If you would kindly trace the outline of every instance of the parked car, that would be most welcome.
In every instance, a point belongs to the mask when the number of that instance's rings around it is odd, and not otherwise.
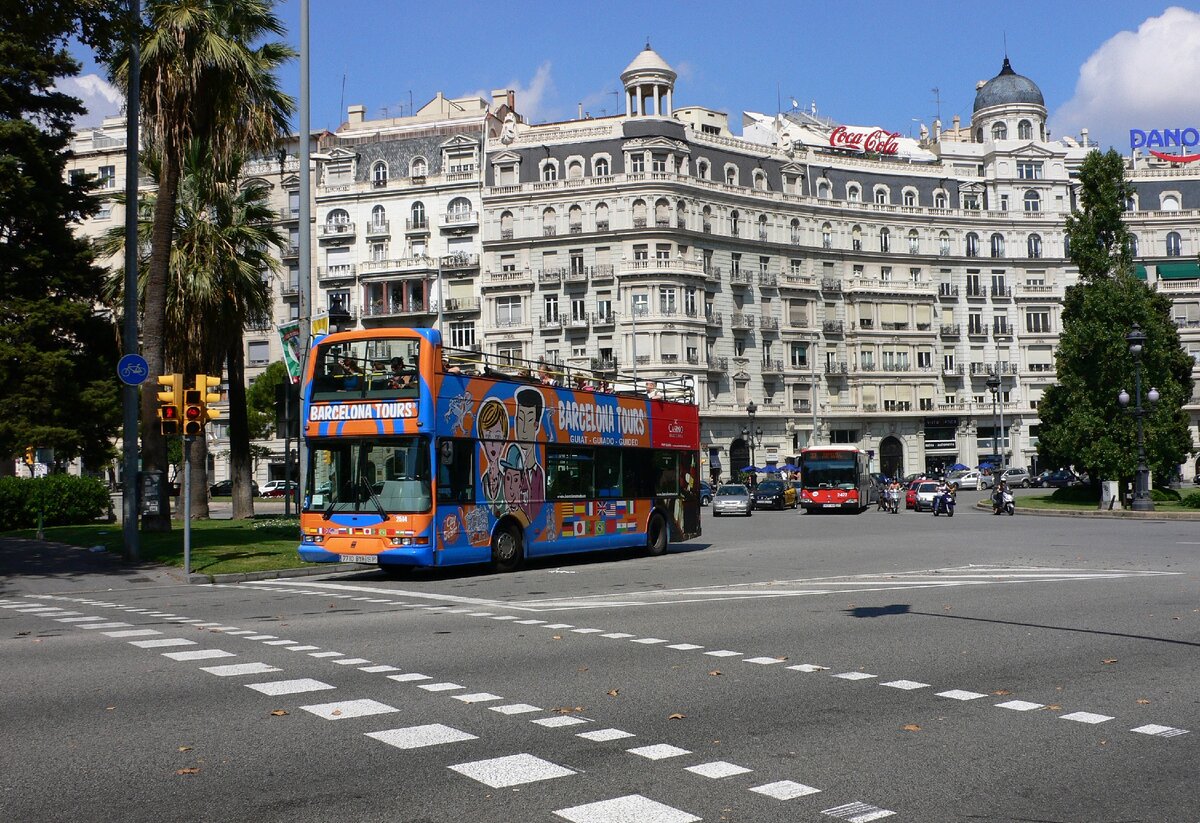
[[[754,508],[773,508],[781,510],[787,508],[795,508],[798,503],[797,493],[791,483],[780,480],[770,480],[759,483],[754,493]]]
[[[959,489],[968,489],[979,490],[992,487],[994,480],[993,476],[977,470],[971,470],[961,470],[949,473],[946,477],[947,484]]]
[[[298,485],[295,481],[277,480],[267,482],[261,491],[260,496],[264,498],[283,497],[288,490],[294,495],[297,493]]]
[[[1010,488],[1015,487],[1028,488],[1031,484],[1031,478],[1029,472],[1024,468],[1008,468],[1001,475],[1001,479],[1008,484]]]
[[[1044,487],[1047,479],[1054,472],[1051,470],[1044,470],[1038,474],[1031,477],[1030,481],[1031,487]]]
[[[753,508],[749,489],[744,484],[724,484],[719,486],[713,499],[713,517],[728,514],[741,514],[747,516],[752,516]]]
[[[1045,482],[1045,487],[1058,488],[1079,485],[1083,482],[1074,472],[1069,469],[1059,469],[1050,473]]]
[[[232,479],[226,479],[210,486],[210,495],[214,497],[219,497],[223,496],[227,497],[232,495],[232,487],[233,483]],[[252,495],[257,496],[261,493],[257,482],[252,480],[251,483]]]
[[[939,484],[935,481],[916,481],[914,506],[914,510],[918,512],[925,511],[932,511],[935,497]]]
[[[702,506],[707,506],[711,504],[713,497],[713,491],[711,485],[707,482],[701,480],[699,491],[700,501]]]
[[[931,482],[932,478],[917,476],[907,483],[905,494],[905,505],[906,509],[916,509],[917,492],[918,486],[924,482]]]

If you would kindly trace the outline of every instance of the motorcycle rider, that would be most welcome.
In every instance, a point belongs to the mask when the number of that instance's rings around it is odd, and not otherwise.
[[[951,488],[944,478],[939,481],[934,498],[933,512],[935,516],[941,513],[944,509],[949,514],[949,510],[946,506],[952,495]]]
[[[1008,506],[1012,506],[1012,497],[1010,488],[1005,480],[1000,480],[996,485],[992,496],[993,514],[999,514],[1005,512]]]

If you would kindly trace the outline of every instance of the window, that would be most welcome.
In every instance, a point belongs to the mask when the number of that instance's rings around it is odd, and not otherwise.
[[[739,236],[740,216],[739,212],[736,209],[730,212],[730,234],[735,237]]]
[[[1130,256],[1135,258],[1139,256],[1139,242],[1136,234],[1130,234],[1128,240],[1128,251]]]
[[[410,211],[412,228],[423,228],[427,226],[425,208],[422,202],[418,201],[412,205]]]
[[[977,234],[973,232],[968,232],[965,238],[965,253],[967,257],[977,257],[979,252],[979,238]]]
[[[1161,196],[1160,203],[1160,209],[1164,211],[1178,211],[1180,208],[1180,200],[1178,194],[1165,194]]]
[[[760,191],[768,191],[767,179],[765,173],[760,170],[756,170],[753,175],[753,189]]]
[[[522,299],[518,294],[509,296],[500,296],[496,298],[496,314],[497,326],[505,327],[521,325],[523,320]]]
[[[544,295],[544,303],[543,320],[548,323],[553,323],[558,321],[559,317],[559,305],[558,296],[553,294]]]
[[[608,158],[599,158],[594,161],[594,174],[597,176],[609,176],[610,172],[610,166]]]
[[[968,271],[966,278],[966,293],[968,297],[978,297],[985,296],[980,278],[980,274],[978,270]]]
[[[1003,258],[1005,254],[1004,237],[998,233],[994,233],[990,239],[990,255],[994,258]]]
[[[1036,259],[1042,257],[1042,243],[1040,235],[1032,234],[1027,237],[1027,251],[1029,259]]]
[[[905,189],[902,194],[902,204],[907,207],[915,207],[917,204],[917,192],[912,189]]]
[[[327,214],[326,225],[331,226],[340,226],[349,225],[350,221],[349,214],[345,209],[333,209]]]
[[[690,287],[685,290],[684,297],[684,310],[687,315],[694,316],[697,314],[697,288]]]
[[[1007,126],[1002,122],[995,124],[992,128],[991,132],[992,140],[997,141],[1007,139]]]
[[[1027,161],[1023,161],[1017,163],[1018,178],[1030,180],[1035,179],[1042,179],[1043,175],[1043,165],[1041,162]]]
[[[825,223],[822,227],[822,244],[823,248],[828,249],[832,248],[832,229],[831,224]]]
[[[568,162],[567,167],[567,179],[574,180],[578,180],[583,178],[583,165],[581,161],[577,159],[573,159]]]
[[[638,174],[645,172],[645,159],[644,154],[638,153],[630,155],[630,172]]]
[[[917,365],[918,369],[929,371],[932,367],[932,352],[928,350],[917,351]]]
[[[427,173],[427,161],[422,157],[416,157],[411,164],[411,177],[418,178],[425,177]]]
[[[991,286],[993,295],[1006,296],[1008,292],[1006,285],[1006,279],[1005,274],[1002,269],[1001,271],[994,271],[991,276]]]
[[[1050,333],[1050,313],[1048,309],[1038,308],[1031,308],[1026,311],[1026,331],[1030,333],[1041,334]]]
[[[472,212],[472,205],[470,200],[464,197],[456,197],[450,201],[448,208],[448,215],[452,223],[455,222],[468,219]]]
[[[546,496],[548,500],[575,499],[589,499],[595,497],[594,470],[594,451],[587,448],[548,446],[546,450]]]
[[[1037,191],[1031,190],[1027,190],[1024,195],[1023,199],[1024,211],[1028,213],[1033,213],[1041,211],[1041,196]]]
[[[831,199],[832,191],[831,184],[827,181],[823,180],[818,182],[817,189],[817,195],[819,199]]]
[[[1166,238],[1166,255],[1169,257],[1177,257],[1181,256],[1181,235],[1176,232],[1169,232]]]
[[[852,251],[862,251],[862,231],[861,226],[856,225],[851,229]]]
[[[915,229],[909,231],[907,238],[908,240],[908,254],[919,254],[919,234]]]
[[[947,208],[947,194],[943,191],[937,191],[934,196],[934,208],[943,209]]]
[[[250,341],[247,346],[247,365],[252,366],[263,366],[269,363],[270,347],[268,341]]]
[[[642,292],[632,294],[632,309],[634,316],[644,316],[648,314],[649,306],[649,297],[648,293]]]
[[[886,227],[880,230],[879,234],[880,252],[890,252],[890,231]]]
[[[943,231],[939,234],[938,245],[938,252],[939,256],[949,256],[951,252],[951,247],[950,236],[948,232]]]
[[[709,179],[709,174],[710,168],[708,162],[702,160],[697,163],[696,168],[696,176],[701,179]]]
[[[372,182],[375,187],[383,187],[387,185],[388,179],[388,168],[386,162],[380,161],[374,164],[372,168]]]
[[[981,207],[979,195],[975,193],[964,193],[961,195],[962,207],[965,210],[979,211]]]
[[[98,168],[98,184],[100,189],[111,189],[116,187],[115,166],[111,165],[105,165]]]
[[[553,160],[547,160],[543,162],[541,173],[541,180],[544,182],[555,182],[558,178],[558,171],[556,162]]]
[[[1029,140],[1033,139],[1033,132],[1032,123],[1027,120],[1021,120],[1018,124],[1018,139],[1025,140]]]
[[[677,298],[677,290],[673,287],[659,287],[660,308],[660,312],[665,315],[671,315],[676,314],[678,309]]]
[[[794,342],[790,344],[790,360],[792,368],[801,369],[808,367],[808,343]]]
[[[476,441],[471,440],[442,438],[439,442],[438,455],[437,493],[439,502],[450,503],[470,503],[474,501],[474,460]]]
[[[884,283],[890,283],[892,280],[892,266],[882,266],[880,270],[880,280]]]
[[[471,348],[475,343],[475,326],[473,321],[458,321],[449,323],[450,335],[450,347],[466,349]]]
[[[586,301],[584,299],[576,298],[571,300],[571,319],[574,321],[587,321]]]
[[[979,335],[983,333],[982,320],[981,312],[971,312],[968,316],[968,333],[972,335]]]
[[[731,164],[726,164],[724,171],[724,177],[726,185],[734,186],[738,185],[739,175],[737,167]]]
[[[875,204],[885,205],[889,203],[890,197],[890,192],[886,186],[876,186],[874,189],[874,200]]]
[[[851,202],[861,202],[861,188],[856,184],[847,184],[847,200]]]

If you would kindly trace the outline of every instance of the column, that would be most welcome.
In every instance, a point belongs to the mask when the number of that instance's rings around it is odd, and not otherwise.
[[[666,110],[664,114],[669,117],[673,114],[673,108],[672,95],[673,91],[672,87],[668,86],[666,92]]]
[[[658,84],[653,85],[654,105],[654,115],[659,116],[662,114],[660,100],[660,88]]]
[[[632,116],[632,108],[633,102],[632,91],[627,87],[625,97],[626,95],[626,116],[628,117]]]

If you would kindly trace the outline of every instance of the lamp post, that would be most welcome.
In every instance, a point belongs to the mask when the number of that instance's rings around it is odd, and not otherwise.
[[[999,437],[999,448],[1001,477],[1006,467],[1006,460],[1003,413],[1003,402],[1000,393],[1002,381],[998,373],[1000,366],[998,362],[997,367],[997,373],[990,376],[985,383],[992,395],[993,403],[993,423],[996,424],[997,406],[999,406],[999,434],[994,436],[993,440],[994,452],[996,451],[996,437]]]
[[[1146,460],[1143,425],[1143,417],[1149,411],[1142,405],[1141,374],[1141,357],[1147,337],[1136,322],[1126,338],[1135,366],[1135,405],[1131,412],[1135,417],[1137,424],[1138,463],[1136,472],[1134,496],[1132,503],[1132,511],[1154,511],[1154,505],[1149,493],[1149,471]],[[1146,397],[1151,405],[1156,404],[1161,397],[1156,388],[1152,387]],[[1122,390],[1117,397],[1122,407],[1128,407],[1131,398],[1127,391]]]
[[[763,433],[761,427],[755,428],[754,424],[755,420],[755,416],[758,408],[754,402],[750,401],[745,409],[748,416],[748,425],[742,427],[741,432],[743,438],[747,440],[750,448],[750,461],[752,466],[756,466],[755,459],[755,449],[756,445],[761,445]]]

